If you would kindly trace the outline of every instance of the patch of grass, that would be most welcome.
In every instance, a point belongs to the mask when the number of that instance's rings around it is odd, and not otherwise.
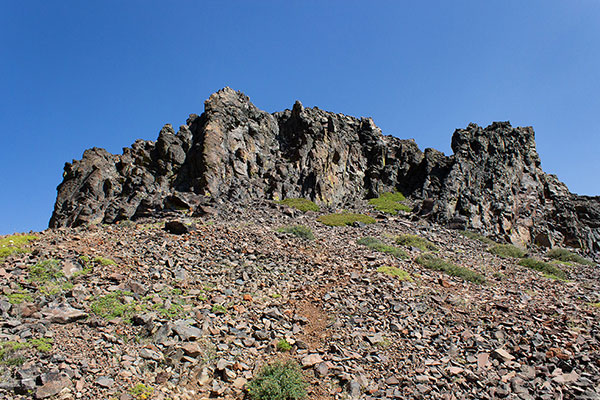
[[[376,210],[394,215],[395,215],[400,211],[411,212],[412,208],[403,203],[406,199],[402,193],[398,192],[391,192],[389,193],[382,193],[379,197],[375,198],[369,200],[369,204],[371,204]]]
[[[407,253],[403,250],[393,246],[387,245],[379,239],[372,237],[365,237],[357,241],[358,244],[366,246],[376,251],[385,253],[390,254],[398,258],[404,259],[408,258]]]
[[[526,253],[524,250],[517,247],[513,245],[507,244],[499,244],[487,249],[490,253],[498,256],[505,259],[512,258],[521,258],[525,257]]]
[[[30,293],[26,292],[20,288],[18,292],[11,293],[7,295],[6,296],[10,304],[20,304],[24,302],[32,302],[33,298]]]
[[[154,391],[154,388],[145,385],[141,383],[139,383],[129,389],[129,393],[134,399],[139,400],[144,400],[149,399],[152,395]]]
[[[0,343],[0,365],[16,366],[21,365],[26,361],[26,358],[21,354],[23,350],[35,348],[38,352],[46,353],[51,352],[53,340],[49,338],[40,338],[38,339],[30,339],[25,342],[8,341]]]
[[[59,294],[65,292],[67,292],[72,289],[74,285],[70,282],[48,282],[38,288],[38,292],[43,295],[47,296],[51,296]]]
[[[24,246],[37,239],[37,236],[31,235],[12,235],[0,239],[0,259],[5,258],[12,254],[17,253],[24,253],[28,251]]]
[[[292,349],[292,345],[285,339],[281,339],[277,344],[277,350],[284,352],[290,351]]]
[[[429,269],[444,272],[449,275],[459,277],[463,279],[474,283],[481,284],[485,283],[485,278],[480,274],[465,267],[459,266],[440,258],[434,256],[430,254],[425,254],[418,257],[415,261],[420,264]]]
[[[597,303],[589,303],[587,304],[594,308],[600,308],[600,302],[595,302]]]
[[[471,231],[463,230],[465,231],[458,231],[459,234],[470,239],[478,241],[491,246],[496,245],[496,242],[495,242],[487,237],[475,232]]]
[[[95,257],[93,260],[93,262],[98,264],[102,266],[105,266],[116,265],[118,264],[114,261],[110,259],[102,257]]]
[[[320,211],[320,207],[313,202],[307,199],[301,198],[288,198],[278,202],[280,204],[288,206],[296,209],[303,212],[312,211],[316,212]]]
[[[553,264],[530,258],[524,258],[520,260],[518,264],[525,267],[538,271],[542,272],[548,277],[552,278],[554,277],[562,280],[566,279],[566,273],[555,265]]]
[[[223,314],[227,313],[227,308],[224,306],[220,304],[214,304],[211,309],[211,312],[215,314]]]
[[[59,261],[55,259],[48,260],[42,261],[34,265],[29,267],[29,281],[32,282],[44,283],[45,282],[54,282],[64,277]]]
[[[363,214],[349,213],[338,213],[325,215],[320,216],[317,220],[325,225],[330,226],[340,226],[351,225],[356,222],[360,222],[366,224],[371,224],[376,222],[375,218]]]
[[[397,267],[385,266],[380,266],[377,270],[378,272],[383,273],[389,276],[395,277],[402,281],[412,281],[412,279],[409,273]]]
[[[294,361],[289,361],[285,363],[279,362],[264,366],[257,375],[257,376],[248,383],[248,393],[251,399],[256,400],[296,400],[306,398],[306,384],[299,367]]]
[[[125,300],[125,296],[132,296],[133,293],[126,291],[121,291],[119,290],[103,296],[96,297],[94,301],[90,304],[90,308],[93,313],[105,319],[122,318],[125,322],[129,321],[135,310],[136,305],[135,302],[127,304]]]
[[[310,228],[303,225],[298,225],[294,226],[287,226],[277,229],[277,232],[291,234],[297,237],[307,240],[314,240],[315,238],[313,233]]]
[[[595,263],[577,254],[562,248],[554,248],[546,253],[546,256],[552,259],[564,262],[574,262],[579,264],[586,265],[595,266]]]
[[[32,339],[28,340],[28,344],[29,343],[31,347],[33,347],[40,352],[45,353],[47,353],[51,351],[53,343],[53,339],[49,338],[40,338],[36,339]]]
[[[397,237],[396,239],[396,243],[402,245],[406,247],[414,247],[419,249],[422,251],[438,251],[438,248],[433,243],[426,239],[416,235],[405,234]]]

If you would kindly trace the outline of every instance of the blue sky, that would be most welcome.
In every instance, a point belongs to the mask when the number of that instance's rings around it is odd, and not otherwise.
[[[64,162],[79,159],[86,148],[97,146],[119,153],[137,138],[154,140],[165,122],[179,127],[190,113],[202,113],[204,99],[225,85],[245,92],[258,107],[271,112],[290,108],[297,98],[306,105],[351,115],[372,117],[385,134],[415,139],[421,148],[433,147],[450,154],[450,139],[455,128],[463,128],[471,121],[485,126],[494,121],[510,120],[513,126],[533,125],[544,171],[558,175],[574,193],[600,195],[600,167],[597,156],[600,143],[600,2],[596,0],[376,1],[110,1],[0,1],[0,117],[2,144],[0,151],[0,234],[45,229],[51,214]]]

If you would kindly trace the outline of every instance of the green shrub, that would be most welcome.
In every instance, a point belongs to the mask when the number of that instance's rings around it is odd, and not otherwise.
[[[546,256],[552,259],[558,260],[564,262],[574,262],[580,264],[593,266],[597,264],[577,254],[561,248],[554,248],[546,253]]]
[[[330,226],[338,226],[351,225],[356,222],[360,222],[366,224],[371,224],[377,221],[373,218],[364,214],[346,213],[335,213],[337,214],[321,215],[317,220],[325,225]]]
[[[299,367],[295,362],[289,361],[285,363],[277,362],[263,367],[256,377],[250,381],[247,387],[248,393],[253,400],[292,400],[301,399],[306,397],[306,385]]]
[[[396,215],[398,211],[402,211],[411,212],[412,208],[402,203],[406,200],[403,194],[399,192],[392,192],[390,193],[382,193],[379,197],[375,198],[369,200],[369,204],[373,205],[376,210],[394,215]]]
[[[296,209],[303,212],[312,211],[318,212],[320,209],[318,205],[311,201],[307,199],[301,198],[288,198],[278,202],[279,203]]]
[[[374,250],[381,252],[390,254],[398,258],[404,259],[408,258],[407,253],[401,249],[393,246],[387,245],[379,239],[372,237],[366,237],[357,241],[358,244],[366,246]]]
[[[550,277],[556,277],[563,280],[566,279],[566,275],[564,271],[557,267],[556,265],[538,260],[530,258],[522,258],[518,264],[522,266],[542,272]]]
[[[119,290],[106,295],[97,297],[90,305],[90,308],[93,313],[103,318],[110,319],[119,317],[126,321],[130,319],[135,310],[135,303],[131,303],[127,304],[125,300],[125,296],[132,296],[133,293],[126,291],[121,291]]]
[[[292,348],[291,344],[285,339],[281,339],[277,344],[277,346],[276,346],[279,351],[286,352],[291,350]]]
[[[129,389],[129,393],[134,399],[139,400],[145,400],[151,398],[152,395],[154,391],[154,388],[145,385],[141,383],[139,383]]]
[[[291,234],[297,237],[307,240],[314,240],[315,238],[310,228],[302,225],[297,225],[295,226],[287,226],[277,229],[277,232]]]
[[[64,277],[59,261],[55,259],[49,259],[51,260],[46,260],[29,267],[29,281],[42,283],[47,282],[51,282],[56,281]]]
[[[396,239],[396,243],[402,245],[406,247],[414,247],[419,249],[423,251],[436,251],[439,249],[433,243],[424,238],[420,237],[416,235],[405,234],[397,237]]]
[[[458,231],[459,234],[473,240],[476,240],[488,245],[494,245],[497,243],[492,240],[478,233],[471,231],[463,230],[465,231]]]
[[[211,312],[217,314],[223,314],[227,313],[227,308],[224,306],[220,304],[214,304],[211,309]]]
[[[425,254],[418,257],[415,261],[418,263],[429,269],[444,272],[449,275],[463,278],[465,280],[475,283],[481,284],[485,283],[485,278],[480,274],[465,267],[459,266],[440,258],[434,256],[430,254]]]
[[[505,259],[512,258],[522,258],[527,254],[524,250],[512,245],[508,244],[498,244],[487,250],[491,253]]]
[[[37,239],[37,236],[29,235],[12,235],[0,239],[0,260],[12,254],[19,253],[23,253],[28,251],[23,247],[28,244],[32,241]]]
[[[102,266],[116,265],[118,264],[114,261],[110,259],[101,257],[95,257],[93,261],[94,263],[99,264]]]
[[[24,302],[29,302],[33,301],[33,297],[28,293],[24,291],[20,288],[18,292],[11,293],[6,295],[7,298],[10,304],[20,304]]]
[[[389,276],[395,277],[402,281],[412,281],[412,279],[409,273],[397,267],[385,266],[380,266],[377,270],[378,272],[383,273]]]

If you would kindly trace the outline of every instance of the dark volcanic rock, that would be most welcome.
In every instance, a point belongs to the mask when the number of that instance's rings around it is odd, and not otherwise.
[[[297,101],[291,110],[270,114],[255,107],[245,94],[226,88],[210,96],[205,105],[205,112],[200,116],[192,114],[176,134],[170,124],[163,127],[156,142],[139,140],[118,156],[96,148],[85,151],[82,160],[65,164],[64,179],[60,186],[50,227],[75,226],[92,223],[107,223],[182,210],[204,215],[207,203],[225,201],[247,202],[258,198],[279,199],[291,197],[307,197],[323,205],[346,206],[385,191],[399,190],[416,202],[422,202],[421,214],[445,224],[474,229],[520,244],[536,243],[545,246],[566,245],[600,252],[600,198],[573,195],[555,176],[545,174],[541,168],[532,127],[514,128],[507,122],[496,122],[484,129],[472,123],[465,129],[456,130],[452,139],[453,156],[447,156],[433,149],[419,150],[415,142],[383,135],[371,119],[352,117],[304,107]]]

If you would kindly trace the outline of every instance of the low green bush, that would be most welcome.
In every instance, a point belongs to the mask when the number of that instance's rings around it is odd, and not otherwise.
[[[405,234],[397,237],[396,239],[396,243],[402,245],[406,247],[414,247],[419,249],[423,251],[436,251],[439,249],[433,243],[424,238],[414,235],[409,234]]]
[[[522,258],[518,264],[525,267],[542,272],[552,277],[556,277],[560,279],[566,279],[566,273],[555,265],[549,263],[534,259],[530,258]]]
[[[597,264],[577,254],[562,248],[554,248],[546,253],[546,256],[552,259],[558,260],[564,262],[573,262],[584,265],[588,265],[593,266]]]
[[[129,296],[133,296],[133,293],[119,290],[105,295],[96,297],[90,305],[90,308],[93,313],[103,318],[110,319],[119,317],[126,321],[130,319],[135,310],[135,302],[130,303],[126,303],[125,297]]]
[[[379,197],[375,198],[369,200],[369,204],[371,204],[376,210],[394,215],[395,215],[400,211],[404,211],[408,212],[412,211],[411,207],[410,207],[403,203],[406,199],[402,193],[398,192],[392,192],[388,193],[382,193]]]
[[[294,226],[287,226],[277,229],[277,232],[291,234],[297,237],[307,240],[314,240],[315,238],[313,233],[310,228],[303,225],[298,225]]]
[[[511,258],[522,258],[526,255],[526,251],[517,247],[513,245],[507,244],[499,244],[487,249],[490,253],[506,259]]]
[[[95,257],[93,260],[93,262],[102,266],[117,265],[117,264],[114,260],[102,257]]]
[[[279,351],[286,352],[291,350],[292,348],[291,344],[285,339],[282,339],[278,341],[277,346],[276,346]]]
[[[412,281],[412,279],[409,273],[397,267],[386,266],[382,266],[377,269],[378,272],[383,273],[389,276],[395,277],[400,280],[403,281]]]
[[[463,230],[465,231],[458,231],[459,234],[473,240],[476,240],[485,244],[490,245],[494,245],[497,243],[492,240],[478,233],[471,231]]]
[[[481,284],[485,283],[485,278],[480,274],[465,267],[459,266],[440,258],[434,256],[430,254],[423,254],[415,260],[418,263],[429,269],[444,272],[449,275],[459,277],[463,279],[474,283]]]
[[[398,258],[404,259],[408,258],[407,253],[403,250],[394,246],[388,245],[376,238],[372,237],[366,237],[357,241],[358,244],[366,246],[376,251],[385,253],[390,254]]]
[[[39,283],[56,281],[64,277],[64,273],[62,271],[61,266],[59,261],[55,259],[48,260],[42,261],[34,265],[29,267],[29,281]]]
[[[357,222],[360,222],[366,224],[371,224],[376,222],[375,218],[363,214],[347,213],[335,213],[337,214],[321,215],[317,220],[325,225],[330,226],[338,226],[351,225]]]
[[[318,212],[320,209],[318,205],[311,201],[307,199],[301,198],[288,198],[278,202],[280,204],[288,206],[296,209],[303,212],[312,211]]]
[[[306,398],[306,384],[299,366],[294,361],[289,361],[285,363],[279,362],[264,366],[257,375],[257,376],[248,383],[247,387],[250,398],[254,400],[296,400]]]
[[[0,260],[7,257],[12,254],[19,253],[24,253],[29,251],[23,247],[37,239],[37,236],[31,235],[11,235],[0,239]]]

